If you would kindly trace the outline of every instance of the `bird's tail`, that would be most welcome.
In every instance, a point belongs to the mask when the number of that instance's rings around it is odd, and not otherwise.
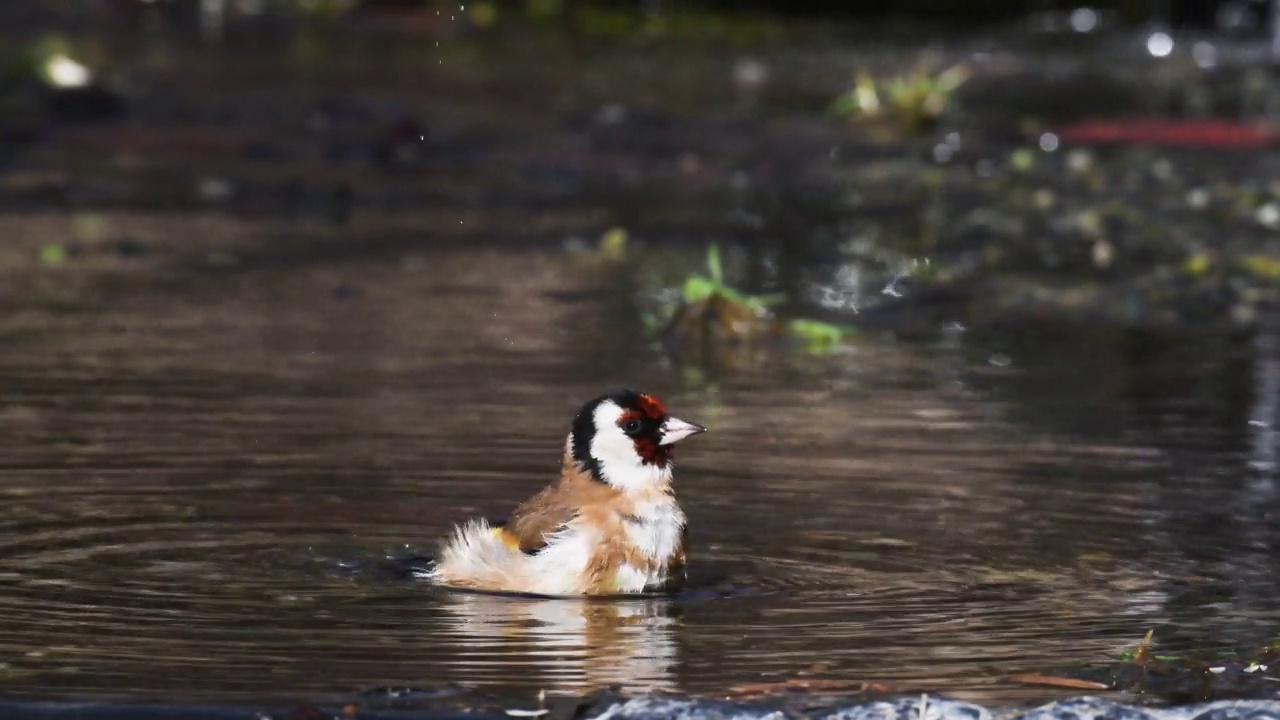
[[[430,580],[442,585],[473,589],[502,590],[519,588],[526,584],[528,558],[517,545],[511,543],[501,527],[493,527],[486,520],[471,520],[458,527],[445,544],[429,576]]]

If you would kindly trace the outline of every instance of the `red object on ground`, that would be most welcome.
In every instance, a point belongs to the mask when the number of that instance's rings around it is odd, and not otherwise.
[[[1062,141],[1069,143],[1092,144],[1138,144],[1143,143],[1176,146],[1233,149],[1261,148],[1280,144],[1280,133],[1273,127],[1222,120],[1181,120],[1154,118],[1134,118],[1102,121],[1087,121],[1064,127],[1056,133]]]

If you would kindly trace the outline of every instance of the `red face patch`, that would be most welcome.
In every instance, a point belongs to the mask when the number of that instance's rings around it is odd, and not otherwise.
[[[658,420],[666,416],[667,412],[662,402],[656,398],[652,396],[644,394],[638,394],[638,401],[643,412],[651,419]]]
[[[645,464],[657,465],[664,468],[669,460],[670,454],[669,448],[662,447],[652,440],[648,438],[636,438],[634,441],[635,448]]]
[[[670,459],[670,448],[658,445],[658,436],[660,424],[666,416],[666,410],[660,400],[648,395],[637,394],[634,399],[639,408],[626,411],[619,416],[618,424],[632,440],[636,451],[643,463],[665,468]],[[638,424],[636,428],[626,429],[628,423]]]

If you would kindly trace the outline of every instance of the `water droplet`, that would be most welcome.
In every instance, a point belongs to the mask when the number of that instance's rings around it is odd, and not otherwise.
[[[1204,187],[1196,187],[1188,191],[1186,197],[1187,206],[1194,210],[1203,210],[1208,207],[1212,198],[1210,190]]]
[[[1098,14],[1093,8],[1083,7],[1074,10],[1070,15],[1069,23],[1074,31],[1081,33],[1086,33],[1090,32],[1096,28],[1098,21]]]
[[[1093,164],[1093,160],[1091,155],[1088,151],[1081,149],[1074,149],[1067,155],[1066,164],[1069,170],[1077,173],[1081,173],[1085,172],[1091,168]]]
[[[1146,43],[1146,47],[1149,53],[1155,57],[1165,57],[1171,54],[1174,47],[1174,40],[1167,33],[1161,32],[1155,32],[1149,36]]]
[[[91,81],[92,75],[88,68],[82,64],[62,54],[55,54],[45,64],[45,72],[51,82],[58,87],[71,88],[85,86]]]
[[[1280,230],[1280,203],[1272,202],[1263,205],[1255,211],[1255,219],[1258,223],[1267,228],[1273,230]]]
[[[1216,64],[1217,57],[1216,46],[1207,41],[1197,41],[1192,48],[1192,56],[1196,64],[1202,69],[1206,69],[1213,68]]]

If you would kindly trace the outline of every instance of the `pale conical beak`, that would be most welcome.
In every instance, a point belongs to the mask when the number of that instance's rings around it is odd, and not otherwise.
[[[670,445],[690,436],[705,432],[706,428],[668,415],[661,427],[661,438],[658,444],[663,446]]]

